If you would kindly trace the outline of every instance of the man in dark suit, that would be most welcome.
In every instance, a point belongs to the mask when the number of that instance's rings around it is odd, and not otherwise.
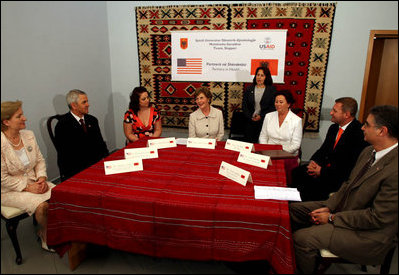
[[[323,200],[328,198],[329,194],[338,190],[343,182],[347,179],[360,153],[368,144],[364,140],[361,124],[355,117],[357,110],[357,103],[355,99],[348,97],[344,97],[336,100],[334,105],[330,113],[333,124],[329,127],[326,137],[322,145],[313,155],[309,164],[300,166],[296,168],[292,171],[292,183],[290,187],[296,187],[301,195],[302,201],[317,200]]]
[[[377,106],[372,108],[362,128],[365,140],[372,145],[365,148],[360,155],[347,181],[342,184],[341,188],[326,201],[318,201],[293,203],[289,205],[292,228],[295,232],[293,236],[297,267],[298,271],[307,274],[314,272],[316,260],[319,249],[327,249],[336,255],[349,261],[365,265],[378,265],[382,263],[387,253],[397,243],[398,220],[398,108],[393,106]]]
[[[55,127],[55,137],[58,150],[58,156],[57,161],[60,171],[61,179],[64,180],[87,168],[105,157],[109,154],[106,144],[102,137],[97,118],[88,114],[89,110],[89,105],[87,96],[85,92],[76,89],[68,92],[66,98],[70,112],[64,114]]]

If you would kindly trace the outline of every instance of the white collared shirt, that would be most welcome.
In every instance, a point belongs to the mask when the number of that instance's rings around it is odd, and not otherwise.
[[[353,120],[351,121],[345,125],[341,127],[340,125],[339,129],[340,127],[343,131],[344,133],[347,127],[348,127],[351,122],[353,122]],[[338,130],[335,140],[336,140],[339,132]]]
[[[377,152],[376,151],[375,160],[372,165],[373,165],[379,160],[387,154],[392,150],[398,146],[398,143],[397,143],[392,146]],[[374,149],[373,151],[375,151]]]
[[[78,122],[80,124],[81,124],[80,122],[80,118],[81,120],[82,118],[85,123],[84,116],[81,118],[73,113],[71,110],[70,112],[73,116]]]

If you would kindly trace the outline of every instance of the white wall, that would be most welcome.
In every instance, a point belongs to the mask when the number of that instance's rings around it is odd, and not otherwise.
[[[49,180],[60,176],[56,162],[56,152],[45,126],[46,118],[57,113],[61,114],[68,111],[65,99],[66,92],[75,88],[86,91],[91,105],[89,111],[99,119],[100,127],[110,149],[115,148],[115,132],[111,85],[111,75],[107,18],[107,7],[105,2],[43,2],[31,1],[13,2],[1,1],[1,101],[13,101],[18,99],[23,101],[23,109],[27,119],[27,128],[34,131],[41,151],[47,162],[47,171]]]
[[[28,119],[27,128],[35,132],[41,150],[47,161],[49,180],[58,177],[58,169],[56,163],[56,154],[45,127],[45,121],[49,115],[66,112],[65,94],[71,89],[76,88],[86,91],[91,105],[90,112],[98,118],[102,132],[110,150],[123,147],[125,141],[122,126],[122,118],[128,104],[130,91],[139,84],[139,75],[136,28],[135,7],[140,6],[182,5],[228,3],[237,3],[237,1],[179,1],[77,2],[33,2],[25,1],[17,2],[1,1],[1,101],[21,99],[24,103],[23,108]],[[337,1],[330,55],[327,71],[320,133],[307,135],[303,142],[303,158],[307,159],[321,143],[330,124],[328,113],[336,98],[349,95],[360,101],[369,35],[371,29],[398,29],[398,3],[394,1],[378,1],[367,2]],[[239,1],[243,3],[255,3],[261,1]]]

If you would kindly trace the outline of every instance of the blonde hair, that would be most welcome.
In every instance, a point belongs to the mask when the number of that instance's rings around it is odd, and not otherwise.
[[[18,110],[22,105],[22,101],[17,101],[19,100],[15,101],[10,101],[2,102],[1,105],[1,131],[4,131],[8,129],[8,125],[7,127],[4,123],[3,124],[4,120],[9,120]]]

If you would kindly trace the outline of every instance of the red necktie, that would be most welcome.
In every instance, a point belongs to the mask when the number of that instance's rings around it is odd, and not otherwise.
[[[339,128],[338,134],[335,141],[333,148],[334,149],[335,149],[336,145],[338,142],[341,136],[344,131],[342,128]]]
[[[85,123],[83,119],[81,119],[79,120],[85,133],[87,133],[87,129]]]

